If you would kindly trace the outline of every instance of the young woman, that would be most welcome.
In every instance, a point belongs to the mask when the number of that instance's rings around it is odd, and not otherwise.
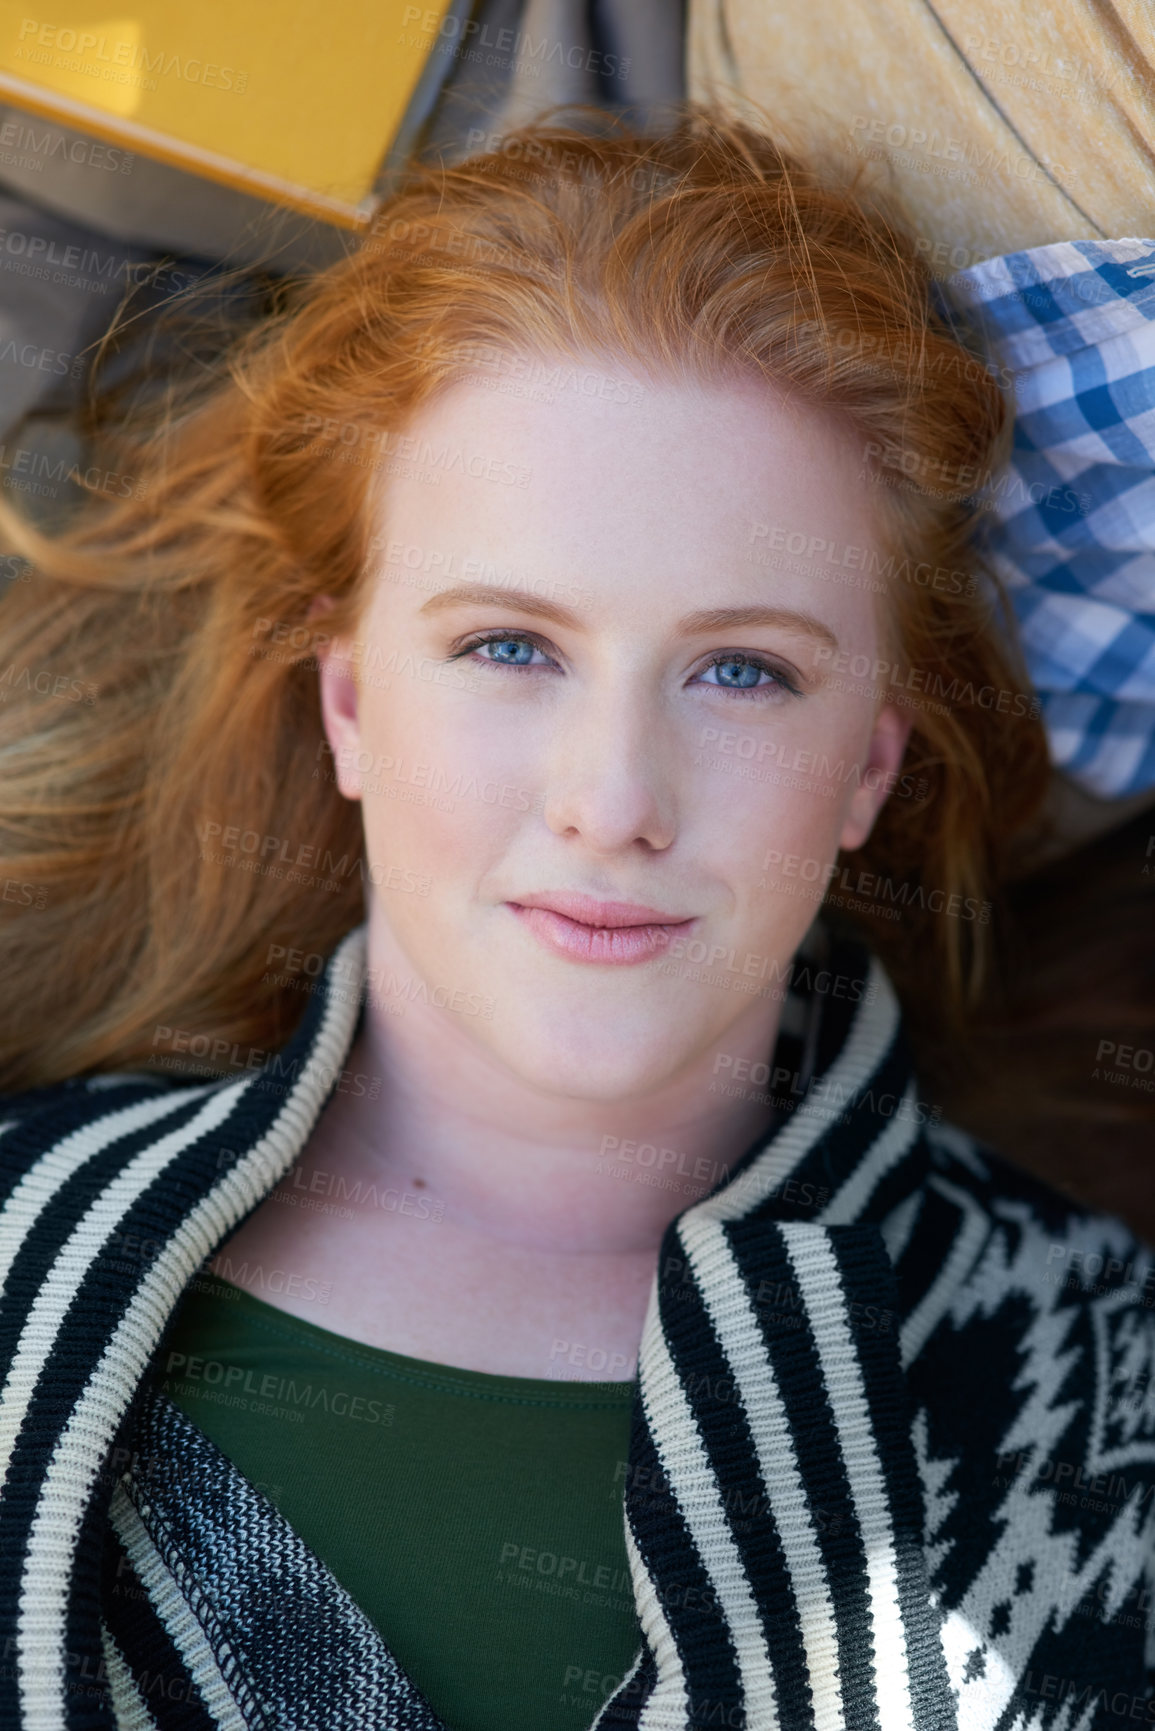
[[[912,1073],[897,1002],[947,1042],[987,966],[995,874],[1047,775],[1037,711],[970,550],[976,485],[1006,449],[1002,391],[936,311],[913,241],[749,132],[696,115],[663,139],[536,129],[454,169],[414,174],[367,241],[116,459],[135,487],[50,541],[12,523],[31,575],[6,598],[2,1231],[4,1723],[29,1727],[791,1727],[1103,1726],[1155,1714],[1144,1636],[1152,1554],[1151,1257],[1117,1221],[1083,1212],[945,1124]]]

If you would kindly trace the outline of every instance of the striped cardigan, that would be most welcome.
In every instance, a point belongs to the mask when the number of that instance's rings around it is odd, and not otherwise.
[[[644,1327],[624,1495],[625,1534],[640,1633],[634,1666],[595,1717],[596,1731],[744,1727],[749,1731],[1111,1731],[1155,1717],[1150,1626],[1155,1496],[1155,1266],[1120,1223],[1082,1211],[948,1127],[918,1098],[889,982],[858,947],[824,937],[825,955],[795,958],[769,1085],[786,1101],[780,1126],[667,1228]],[[6,1100],[0,1114],[0,1620],[0,1723],[6,1731],[307,1731],[445,1731],[365,1615],[276,1509],[157,1388],[149,1364],[185,1285],[293,1165],[339,1075],[356,1030],[364,969],[363,927],[335,952],[294,1038],[259,1071],[196,1082],[152,1074],[97,1075]],[[718,1087],[746,1085],[723,1068]]]

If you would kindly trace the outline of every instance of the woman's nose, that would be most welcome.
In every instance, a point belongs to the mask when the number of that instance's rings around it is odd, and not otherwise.
[[[568,707],[560,714],[546,769],[544,820],[555,834],[577,837],[598,854],[616,854],[639,842],[656,852],[670,847],[677,829],[677,802],[666,721],[644,702],[590,691],[576,711]]]

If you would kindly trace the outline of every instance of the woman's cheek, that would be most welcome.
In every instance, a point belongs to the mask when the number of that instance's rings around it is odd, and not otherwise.
[[[434,677],[395,674],[386,689],[369,689],[361,706],[362,761],[373,765],[363,784],[362,800],[370,864],[377,865],[376,854],[425,873],[435,894],[437,882],[460,876],[463,868],[478,877],[492,858],[493,849],[533,807],[534,793],[528,776],[526,733],[490,716],[485,726],[479,724],[475,697],[457,663],[431,663]]]
[[[826,858],[835,853],[854,779],[846,767],[857,761],[847,742],[841,751],[810,751],[800,757],[793,751],[758,762],[757,757],[714,757],[696,771],[692,796],[699,807],[702,832],[715,834],[729,851],[736,875],[761,875],[764,854],[769,847]],[[796,757],[808,767],[801,771],[791,768]]]
[[[714,838],[709,847],[717,869],[729,882],[753,947],[770,950],[801,937],[823,898],[857,780],[854,767],[864,760],[870,720],[849,704],[841,713],[823,716],[824,726],[796,733],[780,751],[772,737],[767,750],[742,755],[741,740],[754,734],[737,731],[731,736],[737,749],[710,757],[705,773],[698,768],[699,835]]]

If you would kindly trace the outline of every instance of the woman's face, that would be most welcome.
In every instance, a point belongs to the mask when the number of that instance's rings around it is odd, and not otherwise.
[[[884,660],[877,598],[853,573],[867,561],[841,549],[879,547],[874,500],[852,432],[760,383],[624,382],[589,365],[562,370],[559,390],[517,395],[469,381],[453,385],[390,443],[374,569],[358,630],[322,657],[322,705],[340,791],[362,801],[369,877],[370,991],[383,1013],[429,1002],[455,1040],[463,1035],[527,1084],[570,1097],[621,1101],[671,1083],[686,1067],[774,1032],[784,979],[838,850],[862,844],[900,764],[909,725],[863,682],[833,676],[840,654]],[[812,561],[768,550],[802,543],[817,549]]]

